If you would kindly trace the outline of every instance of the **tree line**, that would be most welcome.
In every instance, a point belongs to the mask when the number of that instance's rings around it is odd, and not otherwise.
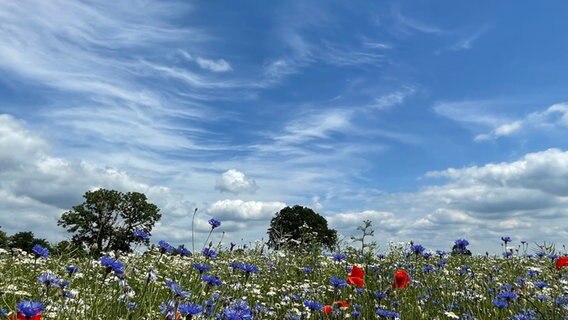
[[[150,203],[144,193],[134,192],[123,193],[115,190],[99,189],[94,191],[87,191],[83,196],[84,200],[82,204],[77,205],[62,214],[57,224],[71,234],[70,240],[64,240],[52,245],[44,238],[36,238],[32,231],[22,231],[9,236],[0,228],[0,248],[9,249],[19,248],[30,253],[34,245],[38,244],[49,249],[55,254],[92,255],[96,256],[104,252],[115,251],[132,252],[132,242],[137,241],[149,244],[149,238],[139,239],[137,233],[150,234],[156,222],[160,220],[161,216],[159,208],[154,204]],[[269,238],[267,245],[274,250],[285,249],[302,249],[325,248],[332,249],[338,242],[336,230],[330,229],[325,218],[308,207],[296,205],[291,207],[286,207],[275,213],[267,231]]]

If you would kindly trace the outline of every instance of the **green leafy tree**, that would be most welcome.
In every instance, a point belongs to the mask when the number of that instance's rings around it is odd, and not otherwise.
[[[0,248],[6,249],[7,247],[8,249],[8,238],[7,234],[3,230],[0,230]],[[0,228],[1,229],[1,225]]]
[[[100,253],[112,250],[131,251],[130,244],[135,240],[134,231],[140,229],[150,233],[155,223],[162,217],[157,206],[147,201],[147,197],[143,193],[133,192],[123,193],[115,190],[99,189],[95,191],[89,191],[83,196],[85,200],[82,205],[73,206],[72,210],[63,213],[58,223],[69,232],[73,233],[72,242],[77,245],[85,245],[91,253],[96,255]]]
[[[315,245],[322,245],[331,250],[337,244],[337,230],[329,229],[327,221],[324,217],[307,207],[296,205],[292,207],[286,207],[279,211],[271,220],[270,226],[268,230],[269,238],[268,244],[270,248],[279,249],[284,247],[297,248],[304,248]]]
[[[8,238],[8,247],[11,249],[18,248],[31,253],[34,245],[38,244],[49,249],[50,249],[50,244],[45,239],[35,238],[34,234],[30,230],[25,232],[19,232],[13,235]]]

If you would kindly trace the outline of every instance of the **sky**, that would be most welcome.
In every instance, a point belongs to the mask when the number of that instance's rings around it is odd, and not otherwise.
[[[37,236],[55,242],[72,236],[56,224],[62,213],[83,202],[83,193],[100,188],[142,192],[161,209],[162,218],[152,232],[152,241],[165,240],[173,244],[191,243],[191,215],[197,207],[196,239],[207,238],[209,217],[223,221],[213,239],[241,243],[266,240],[269,221],[281,208],[298,204],[310,207],[325,217],[347,245],[363,220],[371,220],[379,250],[387,251],[391,242],[416,242],[431,250],[450,249],[455,239],[466,238],[473,253],[500,252],[500,237],[511,236],[513,247],[526,240],[534,248],[545,241],[561,246],[568,237],[568,79],[568,39],[562,36],[568,28],[568,2],[466,1],[102,1],[0,1],[0,225],[7,234],[30,230]]]

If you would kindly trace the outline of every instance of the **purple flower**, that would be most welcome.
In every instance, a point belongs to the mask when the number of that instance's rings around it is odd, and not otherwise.
[[[150,234],[144,230],[140,229],[136,229],[134,233],[134,235],[136,239],[136,241],[143,242],[145,242],[149,240],[150,236]]]
[[[45,309],[42,303],[38,301],[21,301],[21,302],[17,304],[17,311],[24,315],[27,318],[31,318],[37,315],[43,311]]]
[[[35,244],[32,249],[32,251],[36,257],[36,258],[40,258],[39,257],[47,259],[49,255],[49,250],[46,248],[38,244]]]
[[[220,221],[213,218],[212,218],[207,222],[211,225],[212,229],[213,229],[217,228],[221,226],[221,222]]]

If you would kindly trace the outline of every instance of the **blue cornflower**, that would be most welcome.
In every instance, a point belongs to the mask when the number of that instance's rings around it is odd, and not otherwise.
[[[80,269],[78,267],[72,266],[68,266],[67,265],[66,270],[70,276],[78,272],[79,272]]]
[[[307,266],[303,268],[303,272],[306,274],[309,274],[313,272],[313,269],[311,267]]]
[[[381,300],[386,298],[387,296],[387,294],[383,292],[379,291],[375,291],[374,294],[377,299]]]
[[[519,297],[518,296],[515,292],[511,291],[501,291],[497,296],[498,299],[507,300],[505,301],[515,300]]]
[[[0,317],[7,317],[9,315],[9,311],[3,308],[0,308]]]
[[[502,254],[504,258],[508,258],[512,256],[513,253],[510,251],[504,251]]]
[[[419,244],[415,244],[417,245],[411,245],[410,250],[417,255],[421,254],[423,253],[425,249],[426,248]]]
[[[510,303],[506,300],[501,300],[503,299],[494,298],[492,302],[495,307],[501,309],[503,309],[508,308],[509,304]]]
[[[35,244],[32,249],[32,251],[36,257],[36,258],[40,258],[39,257],[47,259],[49,255],[49,250],[46,248],[38,244]]]
[[[236,302],[229,307],[225,308],[223,312],[223,316],[222,319],[231,320],[253,320],[252,310],[245,301],[241,300],[237,300]]]
[[[107,272],[113,271],[117,274],[123,274],[124,272],[124,264],[117,260],[111,257],[107,256],[103,256],[100,260],[102,266],[108,267],[107,268]]]
[[[174,295],[175,298],[187,298],[191,295],[190,292],[186,291],[178,284],[173,281],[169,280],[168,279],[165,283],[166,285]]]
[[[248,274],[255,273],[255,274],[259,272],[259,267],[255,265],[249,264],[243,264],[240,269]]]
[[[333,260],[337,262],[343,262],[341,261],[345,260],[346,256],[345,254],[339,253],[334,253],[332,256]]]
[[[16,307],[18,312],[22,314],[27,318],[31,318],[37,315],[43,311],[45,309],[42,303],[38,301],[28,301],[24,300],[24,301],[19,302]]]
[[[166,253],[170,254],[174,252],[175,248],[172,246],[167,242],[163,240],[160,240],[158,243],[160,250],[161,253]]]
[[[428,273],[434,270],[434,267],[432,265],[426,264],[428,265],[424,265],[423,270],[424,273]]]
[[[513,240],[511,240],[511,237],[507,236],[503,236],[502,238],[501,236],[501,240],[505,243],[505,245]]]
[[[424,259],[429,259],[432,255],[432,253],[430,252],[424,252],[423,251],[422,256]]]
[[[128,302],[126,305],[129,310],[132,310],[136,308],[137,306],[138,305],[134,302]]]
[[[538,275],[539,273],[539,271],[530,269],[530,270],[527,271],[527,276],[530,277],[534,277]]]
[[[545,302],[543,301],[547,301],[551,298],[549,296],[543,295],[538,295],[535,297],[538,301]]]
[[[313,300],[305,300],[303,304],[308,308],[313,311],[321,311],[323,307],[323,306],[320,302]]]
[[[41,274],[38,278],[38,282],[41,283],[46,286],[59,286],[60,279],[55,275],[51,273],[43,273],[45,274]]]
[[[140,242],[144,242],[148,241],[150,237],[150,233],[149,233],[144,230],[140,229],[136,229],[134,233],[135,241]]]
[[[558,297],[555,301],[556,305],[559,306],[563,306],[568,305],[568,296],[561,296],[563,297]]]
[[[211,268],[211,266],[206,264],[195,263],[194,262],[193,267],[201,273],[203,273],[209,271]]]
[[[160,312],[165,315],[167,320],[171,320],[175,319],[175,302],[171,300],[168,301],[160,306]]]
[[[542,281],[535,281],[534,280],[533,285],[536,287],[540,289],[542,289],[548,286],[548,284],[546,282]]]
[[[217,276],[209,275],[202,275],[201,279],[209,285],[214,286],[219,286],[223,283],[222,282]]]
[[[436,250],[436,254],[440,257],[438,258],[443,258],[447,253],[445,251],[441,250]]]
[[[380,253],[375,256],[380,260],[381,260],[385,258],[385,255]]]
[[[446,259],[442,259],[440,260],[436,263],[437,267],[441,268],[443,267],[447,264],[448,260]]]
[[[337,289],[340,288],[346,287],[347,285],[347,284],[346,280],[345,280],[335,276],[331,277],[329,281],[332,286]]]
[[[68,298],[74,298],[75,296],[76,295],[72,292],[67,290],[63,290],[62,293],[63,297]]]
[[[545,255],[546,257],[546,253],[544,252],[537,252],[536,255],[540,258],[544,257]]]
[[[514,320],[538,320],[536,311],[530,309],[524,309],[519,313],[513,316],[509,319]]]
[[[376,310],[376,314],[383,317],[390,318],[400,318],[400,314],[393,311],[382,309],[381,310],[380,308]]]
[[[180,245],[177,249],[177,252],[182,256],[191,256],[192,254],[184,245]]]
[[[211,218],[208,222],[211,226],[212,230],[213,229],[217,228],[221,226],[221,222],[220,221],[213,218]]]
[[[465,239],[457,239],[459,240],[455,240],[454,244],[459,248],[464,248],[468,246],[469,245],[469,241]]]
[[[184,303],[179,305],[178,309],[181,314],[184,315],[194,316],[200,314],[204,308],[200,305],[195,304],[193,303]]]
[[[206,256],[207,258],[214,259],[217,257],[217,253],[216,252],[214,249],[208,248],[207,247],[202,249],[202,254]]]

